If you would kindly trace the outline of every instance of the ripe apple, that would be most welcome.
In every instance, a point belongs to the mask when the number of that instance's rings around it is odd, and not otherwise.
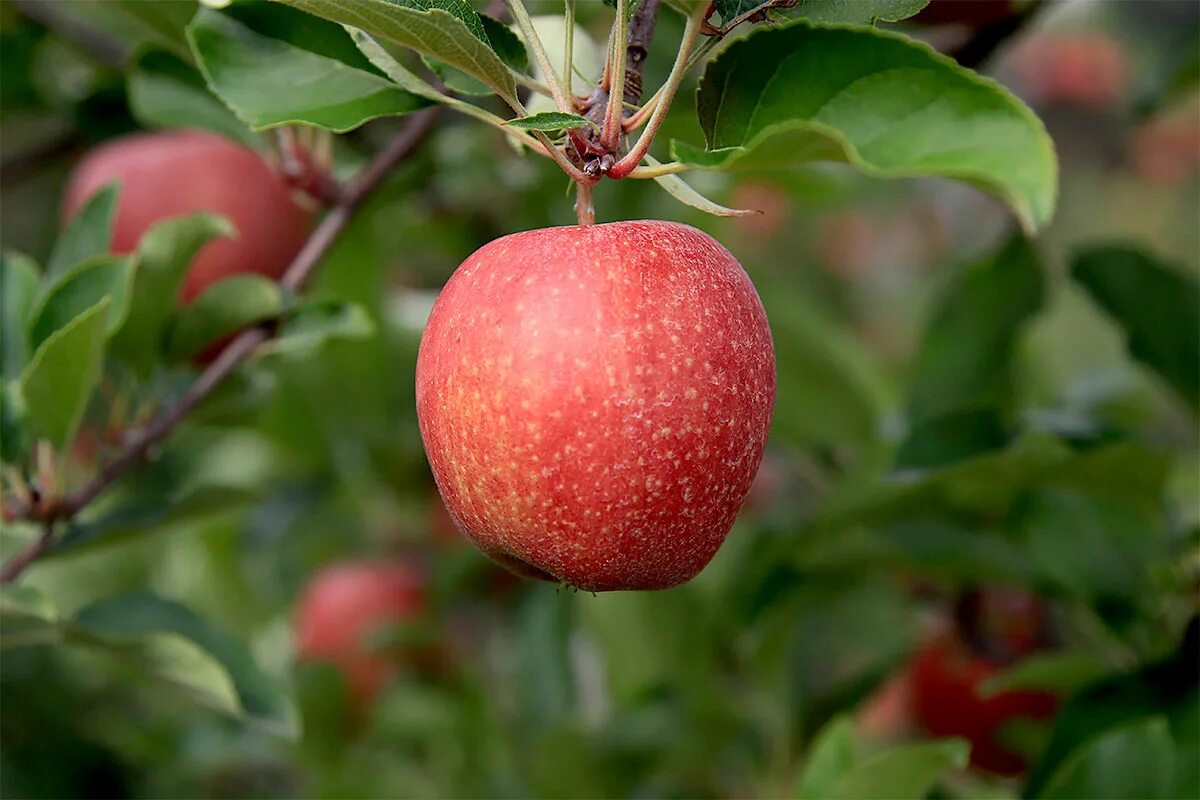
[[[305,242],[311,223],[311,215],[293,201],[287,182],[253,151],[226,138],[199,131],[175,131],[136,134],[113,140],[90,152],[73,171],[64,196],[63,220],[70,219],[93,193],[114,180],[121,186],[111,245],[114,253],[130,253],[150,226],[167,218],[207,210],[227,217],[238,230],[238,238],[222,238],[208,244],[196,257],[183,282],[180,299],[184,304],[193,301],[212,283],[238,273],[255,272],[278,279]]]
[[[911,697],[916,718],[928,732],[939,737],[958,736],[971,743],[971,764],[977,768],[1001,774],[1020,774],[1027,766],[1021,755],[1003,746],[997,739],[1000,729],[1010,721],[1020,718],[1043,720],[1053,716],[1058,702],[1054,694],[1034,691],[1010,691],[984,696],[980,684],[1006,667],[999,660],[973,653],[956,638],[947,636],[935,640],[923,648],[914,659],[911,670]]]
[[[636,221],[527,231],[495,240],[471,255],[454,274],[435,303],[420,346],[416,378],[417,411],[422,436],[435,479],[452,517],[485,553],[516,572],[590,591],[667,588],[691,579],[710,561],[731,527],[761,460],[775,400],[775,354],[763,306],[747,274],[727,250],[698,229],[669,222]]]
[[[369,705],[400,665],[395,655],[376,651],[372,646],[371,635],[389,627],[413,621],[421,616],[427,605],[424,575],[413,565],[405,562],[384,563],[363,561],[338,563],[319,572],[307,586],[299,603],[296,624],[297,651],[302,659],[330,663],[340,671],[359,707]]]
[[[1130,76],[1129,57],[1121,43],[1110,35],[1099,33],[1055,33],[1043,32],[1024,39],[1014,48],[1012,56],[1017,76],[1035,102],[1065,104],[1099,111],[1112,110],[1125,94]]]

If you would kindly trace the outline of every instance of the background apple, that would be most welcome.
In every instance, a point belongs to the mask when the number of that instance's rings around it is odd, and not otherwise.
[[[173,131],[136,134],[116,139],[90,152],[74,170],[64,194],[62,217],[69,220],[91,195],[110,182],[117,181],[120,191],[111,247],[115,253],[131,252],[150,225],[167,218],[206,210],[227,217],[238,230],[238,238],[221,238],[207,245],[192,264],[181,289],[181,302],[188,303],[200,295],[210,284],[238,273],[255,272],[278,279],[306,240],[312,217],[293,201],[288,184],[256,152],[223,137],[199,131]]]
[[[361,706],[369,705],[400,665],[395,654],[380,650],[371,638],[384,632],[388,627],[413,621],[421,616],[427,605],[425,581],[420,569],[406,562],[351,561],[331,566],[318,573],[306,587],[299,603],[296,621],[296,649],[302,659],[331,663],[341,672],[356,702]]]
[[[419,350],[416,388],[419,423],[432,470],[451,514],[485,553],[520,573],[592,591],[665,588],[689,580],[710,561],[733,523],[762,457],[775,397],[774,352],[765,314],[749,277],[727,250],[697,229],[673,223],[647,221],[536,230],[505,237],[482,247],[458,269],[435,304]]]
[[[911,696],[916,718],[931,735],[942,737],[959,736],[971,742],[971,764],[978,768],[1004,774],[1018,774],[1028,766],[1021,755],[1005,747],[998,741],[997,734],[1004,725],[1018,718],[1043,720],[1052,716],[1057,706],[1056,696],[1045,692],[1023,691],[1000,692],[986,697],[981,691],[982,683],[1005,668],[1005,664],[989,657],[974,654],[962,643],[949,637],[932,642],[922,649],[913,662]]]

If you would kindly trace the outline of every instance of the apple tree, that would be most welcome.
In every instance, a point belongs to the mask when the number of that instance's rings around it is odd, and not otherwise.
[[[4,206],[0,268],[0,443],[3,521],[0,608],[0,786],[12,796],[348,796],[1187,797],[1200,792],[1200,644],[1196,424],[1200,400],[1200,306],[1196,230],[1195,9],[1168,2],[1123,33],[1156,56],[1135,63],[1113,39],[1056,37],[1057,4],[1043,0],[100,0],[0,3]],[[1136,126],[1121,184],[1084,145]],[[1116,205],[1130,191],[1146,210]]]

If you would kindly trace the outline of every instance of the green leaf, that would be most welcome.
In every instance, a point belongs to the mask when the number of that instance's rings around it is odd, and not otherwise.
[[[708,65],[699,87],[697,105],[707,151],[675,141],[672,150],[674,159],[703,169],[726,169],[737,166],[775,167],[823,160],[844,161],[876,177],[942,177],[962,180],[1006,200],[1026,228],[1039,227],[1051,217],[1057,189],[1057,167],[1052,142],[1034,114],[997,83],[968,71],[926,46],[895,33],[844,26],[817,26],[802,22],[755,33],[735,43]]]
[[[1027,780],[1024,797],[1040,797],[1065,762],[1076,752],[1105,731],[1156,716],[1165,716],[1179,741],[1194,748],[1200,745],[1196,727],[1196,709],[1200,699],[1200,618],[1193,617],[1177,649],[1165,657],[1128,673],[1105,678],[1089,685],[1070,698],[1057,714],[1050,740]]]
[[[1019,331],[1043,306],[1045,290],[1040,259],[1029,241],[1019,234],[993,255],[963,271],[943,295],[925,331],[912,378],[909,408],[914,419],[921,420],[955,411],[986,406],[1006,410],[1012,397],[1012,359]]]
[[[161,353],[166,325],[176,308],[181,284],[193,259],[207,243],[220,236],[234,236],[236,232],[232,224],[222,217],[206,213],[199,213],[165,220],[152,226],[142,237],[138,244],[127,320],[114,337],[111,345],[112,353],[143,375],[148,375],[154,368]]]
[[[126,80],[131,113],[145,127],[200,129],[212,131],[255,148],[261,144],[254,134],[208,91],[202,75],[193,67],[171,53],[155,50],[142,52],[135,60]],[[137,6],[151,5],[143,2],[132,3]]]
[[[513,71],[523,74],[528,66],[528,56],[523,41],[506,24],[485,15],[477,15],[485,35],[480,38],[489,43],[501,60]],[[491,87],[476,79],[435,59],[425,56],[424,60],[426,64],[442,81],[448,88],[460,94],[475,95],[489,95],[495,93]]]
[[[754,275],[772,327],[776,349],[778,408],[789,410],[787,414],[776,414],[772,424],[772,435],[783,441],[802,446],[821,445],[870,449],[880,441],[884,413],[889,401],[890,390],[882,368],[849,331],[844,329],[823,311],[792,281],[777,279],[766,273]]]
[[[490,44],[489,38],[481,20],[481,16],[467,0],[389,0],[393,4],[417,11],[428,11],[434,9],[439,9],[461,20],[471,33],[483,42]]]
[[[1109,670],[1093,655],[1081,652],[1056,652],[1031,655],[1009,668],[988,678],[980,684],[981,694],[986,697],[1005,692],[1031,690],[1051,691],[1063,695],[1071,694],[1085,684],[1093,682],[1105,674]]]
[[[970,748],[966,741],[954,739],[900,746],[864,761],[837,783],[829,797],[841,800],[874,800],[885,797],[895,800],[918,800],[925,797],[939,778],[950,770],[964,768],[967,764]]]
[[[194,303],[177,311],[167,333],[166,354],[172,361],[185,359],[197,353],[206,346],[257,323],[278,317],[283,311],[283,297],[279,285],[269,279],[257,274],[243,274],[230,277],[210,286]]]
[[[282,325],[278,334],[260,348],[258,355],[306,358],[329,341],[365,339],[375,334],[375,322],[361,305],[324,301],[305,305],[289,316]]]
[[[131,258],[119,256],[100,256],[89,259],[75,267],[51,284],[43,300],[31,317],[29,331],[29,345],[36,349],[56,331],[62,328],[84,311],[93,307],[102,299],[108,298],[110,302],[107,318],[106,331],[111,336],[123,323],[127,314],[130,286],[134,270]]]
[[[15,380],[0,381],[0,460],[12,464],[21,464],[29,454],[30,446],[30,422],[24,399],[21,393],[19,381]]]
[[[534,115],[507,120],[505,124],[519,129],[549,132],[555,132],[588,127],[596,128],[595,124],[580,115],[560,112],[542,112]]]
[[[1173,792],[1172,779],[1175,768],[1176,752],[1166,718],[1156,717],[1151,719],[1118,727],[1105,732],[1077,751],[1066,761],[1049,781],[1039,797],[1065,800],[1079,798],[1107,799],[1134,798],[1149,800],[1174,798],[1182,796]],[[1180,753],[1186,758],[1195,758],[1197,753]]]
[[[1072,277],[1086,288],[1099,305],[1125,329],[1130,352],[1135,358],[1157,372],[1195,408],[1200,407],[1200,281],[1181,266],[1164,263],[1136,249],[1114,245],[1086,248],[1076,253],[1071,266]]]
[[[923,419],[913,425],[897,454],[894,467],[899,470],[935,468],[948,465],[982,453],[1000,449],[1007,445],[1010,439],[1003,421],[993,408],[956,410],[940,416]]]
[[[256,131],[290,123],[307,123],[342,133],[355,128],[372,118],[410,113],[429,105],[422,99],[400,89],[380,75],[353,46],[342,28],[280,6],[257,7],[249,5],[233,7],[224,13],[202,8],[188,28],[188,36],[209,86],[240,119]],[[304,49],[315,40],[322,49]]]
[[[29,356],[28,323],[33,311],[39,284],[39,277],[36,264],[26,256],[13,252],[5,251],[0,256],[0,379],[14,380],[26,364]]]
[[[94,193],[76,213],[58,239],[46,267],[45,278],[50,281],[57,278],[87,259],[108,254],[110,250],[112,228],[117,206],[119,189],[113,182]]]
[[[186,25],[196,10],[196,4],[187,0],[164,3],[149,3],[144,0],[117,0],[112,6],[117,9],[139,28],[146,33],[155,44],[168,50],[176,56],[182,58],[190,57],[184,32]]]
[[[54,621],[59,617],[53,605],[39,588],[26,584],[0,586],[0,618],[27,617],[48,621]]]
[[[1076,490],[1041,488],[1027,497],[1022,535],[1023,541],[1044,580],[1050,582],[1064,592],[1089,600],[1110,603],[1120,598],[1133,605],[1154,592],[1152,565],[1167,558],[1167,535],[1157,513],[1140,509],[1107,495],[1087,494]]]
[[[299,721],[290,700],[280,689],[281,682],[262,671],[244,645],[179,603],[141,591],[104,600],[86,607],[76,615],[71,624],[76,636],[114,646],[147,645],[162,647],[162,635],[178,637],[198,647],[206,658],[188,661],[189,670],[180,670],[169,662],[185,654],[172,646],[166,655],[159,648],[156,656],[169,658],[157,665],[168,679],[183,686],[217,707],[232,712],[281,736],[296,738],[299,732]],[[210,661],[232,686],[236,707],[230,708],[219,686],[213,687],[211,667],[202,661]]]
[[[55,446],[62,447],[71,439],[86,408],[88,401],[100,378],[111,299],[105,298],[49,336],[38,349],[20,379],[21,396],[29,418],[37,434],[50,440]]]
[[[829,797],[839,783],[853,768],[858,758],[853,719],[846,715],[835,718],[826,724],[812,745],[800,778],[796,795],[797,800],[822,800]]]
[[[384,0],[277,0],[320,17],[358,28],[371,35],[392,41],[443,62],[480,80],[500,94],[510,104],[516,104],[516,85],[508,67],[488,44],[477,37],[461,19],[440,9],[419,11]]]
[[[780,9],[779,16],[805,19],[814,23],[840,23],[866,25],[874,25],[877,21],[896,22],[914,16],[928,4],[930,0],[805,0],[790,9]]]
[[[174,524],[195,520],[239,508],[263,493],[284,467],[283,458],[267,439],[244,429],[223,432],[209,428],[193,429],[195,433],[181,431],[151,465],[127,475],[121,486],[71,521],[65,532],[47,551],[43,558],[77,554],[82,551],[160,532],[168,533],[179,529]]]
[[[57,610],[47,597],[36,587],[26,584],[0,586],[0,652],[9,648],[55,641],[60,638]]]
[[[521,707],[530,724],[545,725],[569,713],[575,701],[573,673],[569,650],[572,615],[572,596],[548,584],[540,583],[527,591],[516,618],[515,661]]]
[[[757,215],[759,211],[751,209],[735,209],[723,206],[705,197],[677,175],[669,174],[659,176],[654,178],[655,182],[671,196],[688,206],[715,216],[726,217],[740,217]],[[658,166],[659,162],[647,155],[645,159],[651,166]]]
[[[953,519],[965,513],[996,519],[1008,513],[1031,490],[1069,490],[1127,506],[1121,517],[1130,522],[1129,514],[1138,512],[1139,530],[1161,505],[1167,461],[1166,454],[1127,442],[1107,445],[1079,452],[1052,436],[1041,434],[1025,434],[1006,449],[980,455],[922,475],[917,479],[895,473],[861,485],[847,484],[829,499],[823,511],[824,524],[877,524],[928,519],[931,512]],[[1048,537],[1054,526],[1047,524]]]

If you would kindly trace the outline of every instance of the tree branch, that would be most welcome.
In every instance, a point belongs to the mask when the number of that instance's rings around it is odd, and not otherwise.
[[[73,517],[112,484],[131,467],[146,457],[151,449],[165,440],[193,409],[205,399],[272,334],[273,322],[241,332],[192,383],[174,406],[162,412],[143,427],[127,435],[119,452],[103,466],[92,480],[75,491],[43,503],[12,510],[14,518],[42,521],[46,526],[45,532],[5,565],[0,572],[0,582],[10,583],[41,555],[50,544],[53,523]],[[321,260],[344,231],[356,211],[392,170],[413,153],[417,146],[432,128],[438,109],[432,108],[413,114],[397,137],[355,176],[314,230],[281,279],[281,286],[288,290],[298,290],[307,280]]]
[[[625,69],[623,99],[626,104],[637,105],[643,94],[643,76],[648,50],[654,36],[661,0],[640,0],[629,23],[625,51]],[[585,137],[589,146],[586,152],[578,152],[586,174],[593,175],[602,174],[611,166],[612,158],[599,143],[597,134],[593,132]],[[596,125],[598,130],[603,129],[609,97],[606,81],[602,79],[584,102],[587,109],[585,116]]]

